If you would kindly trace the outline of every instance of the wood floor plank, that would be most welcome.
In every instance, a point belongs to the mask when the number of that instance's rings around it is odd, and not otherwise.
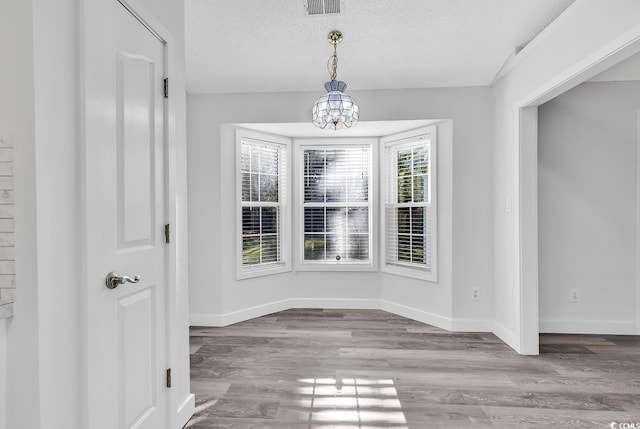
[[[379,310],[292,309],[222,328],[193,327],[190,332],[192,390],[196,395],[196,413],[186,427],[192,429],[236,428],[277,429],[344,429],[388,428],[395,429],[452,428],[488,428],[607,427],[610,422],[640,422],[640,336],[542,334],[540,338],[541,354],[535,357],[518,355],[491,333],[454,333]]]

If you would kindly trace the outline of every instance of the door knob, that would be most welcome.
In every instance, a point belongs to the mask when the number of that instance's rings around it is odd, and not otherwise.
[[[119,285],[126,283],[140,283],[141,277],[136,275],[132,278],[128,276],[119,276],[110,271],[106,278],[106,287],[110,289],[114,289]]]

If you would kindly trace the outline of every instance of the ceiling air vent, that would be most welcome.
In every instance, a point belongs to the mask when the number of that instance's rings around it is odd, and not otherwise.
[[[339,14],[341,10],[341,0],[306,0],[306,8],[308,16],[318,16],[330,14]]]

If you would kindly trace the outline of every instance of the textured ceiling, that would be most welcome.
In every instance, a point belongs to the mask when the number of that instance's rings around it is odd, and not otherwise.
[[[526,44],[570,5],[573,0],[342,0],[341,15],[307,17],[304,0],[185,0],[187,89],[191,93],[217,93],[311,91],[323,92],[323,84],[329,77],[326,66],[333,49],[326,39],[329,30],[337,29],[343,32],[344,40],[338,47],[338,79],[348,82],[348,90],[410,88],[489,85],[514,48]]]

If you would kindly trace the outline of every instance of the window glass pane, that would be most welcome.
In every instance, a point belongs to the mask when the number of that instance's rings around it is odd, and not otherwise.
[[[304,151],[304,172],[305,202],[315,202],[326,201],[331,202],[368,201],[368,187],[369,165],[368,150],[361,148],[346,148],[344,149],[333,149],[321,150],[309,149]]]
[[[257,173],[259,172],[260,152],[259,154],[260,150],[256,145],[250,144],[250,157],[251,159],[250,172]]]
[[[278,202],[278,175],[266,175],[262,174],[259,179],[260,181],[260,201],[265,202]]]
[[[327,177],[326,188],[326,202],[345,202],[347,193],[346,190],[346,185],[343,181],[342,183],[338,182],[331,177]]]
[[[347,194],[346,190],[347,156],[347,151],[345,150],[335,149],[337,150],[326,150],[326,173],[325,177],[326,189],[326,201],[337,202],[342,202],[346,201]]]
[[[348,208],[348,227],[349,233],[368,233],[369,225],[368,208],[363,207],[361,208]]]
[[[364,202],[368,200],[368,177],[362,173],[359,175],[355,175],[350,176],[347,180],[347,201],[352,202]]]
[[[274,234],[278,232],[278,226],[279,222],[278,215],[278,208],[276,207],[261,208],[262,214],[261,220],[262,222],[262,234]]]
[[[350,234],[348,237],[348,258],[351,260],[360,260],[364,261],[369,259],[369,236],[366,234]]]
[[[262,263],[276,262],[279,260],[278,249],[278,237],[275,235],[266,235],[268,236],[263,236],[261,241],[262,247]]]
[[[323,150],[305,150],[304,155],[304,176],[324,176],[325,172],[325,155]]]
[[[248,238],[244,237],[243,240],[243,264],[247,265],[260,264],[260,237],[252,237]]]
[[[244,172],[243,171],[241,181],[242,179],[242,201],[250,201],[251,195],[251,185],[250,174]]]
[[[245,173],[250,171],[251,157],[251,149],[249,145],[243,142],[241,146],[241,172]]]
[[[354,148],[348,149],[347,156],[347,201],[354,202],[368,201],[368,166],[369,160],[368,151],[364,148]]]
[[[428,174],[428,149],[425,145],[421,147],[414,148],[413,155],[413,174]]]
[[[404,233],[408,234],[411,230],[411,225],[410,208],[408,207],[397,208],[397,229],[398,233]]]
[[[345,234],[328,234],[326,239],[327,255],[326,254],[327,260],[331,260],[340,261],[347,258],[346,245],[346,238]]]
[[[400,203],[412,202],[412,176],[407,177],[403,177],[398,179],[398,187],[397,194],[398,192],[397,202]]]
[[[398,248],[397,253],[398,261],[402,261],[411,262],[411,240],[409,235],[398,234],[397,239],[397,244]]]
[[[414,176],[413,191],[413,202],[422,202],[426,201],[425,198],[426,195],[425,190],[425,184],[427,177],[425,176]]]
[[[416,234],[420,235],[424,234],[424,207],[412,207],[411,210],[411,233],[415,235]]]
[[[249,201],[250,201],[254,202],[259,201],[259,174],[255,173],[251,173],[249,178],[250,182],[250,197]]]
[[[397,177],[412,176],[412,149],[406,149],[404,150],[399,150],[397,153]]]
[[[325,236],[322,234],[305,234],[304,239],[304,260],[324,260],[325,256]]]
[[[242,232],[244,236],[251,235],[260,235],[260,212],[259,208],[243,207],[242,212]]]
[[[326,209],[326,228],[327,232],[338,233],[342,233],[346,232],[347,227],[346,216],[347,208],[340,208],[330,207]]]
[[[324,202],[324,178],[317,176],[308,176],[304,178],[304,202]]]
[[[418,263],[424,263],[424,236],[413,236],[411,244],[411,262]]]
[[[278,152],[277,148],[262,147],[259,153],[260,158],[259,163],[260,167],[259,172],[263,174],[274,175],[278,175]]]
[[[325,208],[304,208],[304,232],[325,232]]]

